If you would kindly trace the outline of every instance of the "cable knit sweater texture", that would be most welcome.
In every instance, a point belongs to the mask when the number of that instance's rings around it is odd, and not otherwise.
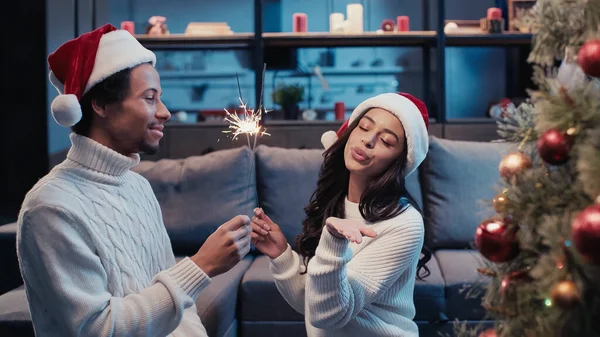
[[[26,196],[18,219],[17,250],[36,335],[40,337],[89,336],[175,336],[206,336],[206,332],[196,312],[195,302],[199,293],[212,281],[199,267],[188,258],[176,263],[159,205],[148,181],[129,169],[139,163],[140,155],[124,156],[88,138],[71,134],[72,145],[65,160],[38,182]]]
[[[406,210],[395,218],[370,225],[377,234],[376,238],[364,237],[360,244],[351,243],[346,239],[339,239],[332,236],[327,230],[323,230],[315,255],[308,264],[308,273],[300,274],[304,269],[301,256],[294,252],[289,245],[285,253],[275,259],[271,259],[270,268],[280,293],[294,309],[305,316],[308,337],[362,337],[366,336],[413,337],[418,336],[418,329],[413,320],[415,313],[413,297],[417,265],[424,238],[423,220],[418,211],[409,205]],[[345,201],[346,218],[352,218],[366,223],[360,214],[358,204]]]

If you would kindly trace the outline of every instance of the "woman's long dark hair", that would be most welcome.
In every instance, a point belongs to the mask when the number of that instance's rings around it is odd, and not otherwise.
[[[321,168],[316,190],[312,195],[309,204],[305,209],[306,217],[303,222],[303,231],[297,238],[297,245],[303,257],[305,268],[314,255],[320,239],[325,219],[332,217],[344,218],[345,214],[344,206],[349,184],[349,172],[345,166],[344,155],[344,149],[351,133],[355,129],[367,110],[354,120],[342,135],[340,139],[324,152],[324,160]],[[372,223],[392,219],[404,211],[399,202],[402,197],[406,198],[410,204],[422,214],[420,208],[415,200],[406,189],[405,182],[402,172],[406,166],[407,156],[407,146],[405,137],[404,150],[399,159],[392,163],[383,174],[369,183],[361,197],[359,205],[359,209],[362,216],[366,221]],[[429,270],[425,264],[431,259],[431,252],[423,246],[423,256],[419,261],[417,269],[417,278],[421,279],[420,270],[424,269],[426,278],[429,274]]]

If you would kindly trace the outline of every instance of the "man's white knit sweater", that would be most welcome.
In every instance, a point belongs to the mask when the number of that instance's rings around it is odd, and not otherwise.
[[[315,255],[308,264],[308,273],[301,274],[304,269],[301,257],[289,247],[285,253],[271,261],[270,268],[280,292],[289,304],[297,311],[305,315],[308,337],[362,337],[366,336],[413,337],[418,336],[417,326],[413,321],[415,314],[413,295],[417,265],[423,243],[424,229],[422,216],[413,207],[409,206],[406,210],[395,218],[369,225],[377,234],[376,238],[363,237],[363,241],[359,244],[350,243],[347,239],[340,239],[331,235],[327,230],[323,230]],[[346,217],[365,222],[360,213],[357,204],[346,200],[345,209]]]
[[[40,337],[91,336],[206,336],[206,332],[196,312],[195,301],[200,291],[210,283],[210,278],[188,257],[177,264],[162,219],[160,207],[148,181],[129,169],[139,163],[139,155],[124,156],[88,138],[71,134],[72,146],[65,160],[38,182],[26,196],[18,220],[17,250],[36,335]]]

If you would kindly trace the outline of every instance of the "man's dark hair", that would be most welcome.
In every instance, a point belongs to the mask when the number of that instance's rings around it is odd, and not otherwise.
[[[78,123],[71,127],[72,131],[82,136],[88,136],[91,128],[94,111],[93,110],[92,103],[95,99],[99,105],[103,106],[123,101],[129,93],[130,87],[130,75],[133,68],[128,68],[114,74],[92,87],[87,93],[82,96],[80,103],[82,111],[82,118]]]

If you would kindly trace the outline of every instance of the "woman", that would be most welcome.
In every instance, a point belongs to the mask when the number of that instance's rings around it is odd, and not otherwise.
[[[336,134],[331,131],[323,135],[322,141],[326,149],[317,187],[307,207],[302,233],[298,236],[297,245],[302,256],[293,251],[278,226],[260,208],[254,211],[252,240],[257,249],[270,258],[270,268],[279,291],[290,305],[305,316],[308,336],[418,336],[418,329],[413,320],[415,313],[413,298],[414,284],[418,271],[430,257],[426,252],[424,260],[419,261],[424,239],[423,219],[416,203],[405,188],[405,178],[415,170],[425,158],[428,148],[428,116],[424,103],[408,94],[386,93],[369,99],[359,104],[349,119]]]

